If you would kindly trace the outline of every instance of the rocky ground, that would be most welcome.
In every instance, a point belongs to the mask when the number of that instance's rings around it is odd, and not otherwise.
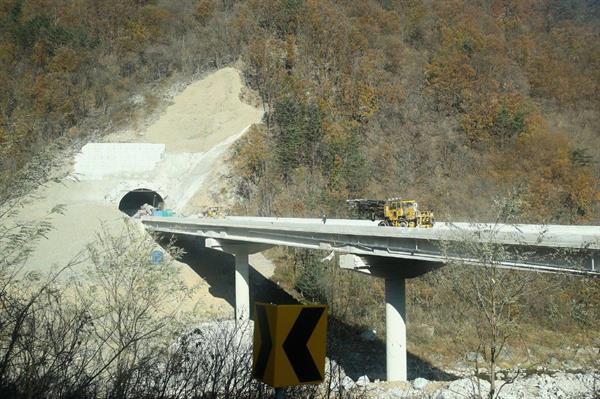
[[[486,398],[490,390],[490,384],[486,379],[474,377],[472,370],[449,370],[442,376],[444,380],[427,379],[422,377],[413,378],[408,382],[388,382],[377,380],[373,381],[366,375],[353,378],[346,373],[347,358],[341,358],[335,353],[326,359],[324,383],[319,386],[319,391],[326,397],[334,397],[375,399],[381,398],[445,399]],[[555,370],[531,370],[517,369],[500,371],[498,375],[501,379],[496,381],[496,398],[507,399],[527,399],[531,398],[554,399],[593,399],[600,398],[600,371],[575,371],[571,372]],[[239,364],[240,359],[250,363],[250,356],[241,354],[252,350],[251,333],[253,329],[253,321],[238,326],[231,320],[222,320],[203,323],[192,329],[186,339],[192,339],[205,351],[214,351],[224,354],[213,358],[223,362],[222,367],[225,371],[237,367],[243,369],[247,367]],[[224,350],[232,336],[242,337],[243,345],[236,345],[236,350]],[[208,364],[207,369],[215,368]]]
[[[454,369],[439,369],[409,354],[409,383],[389,383],[384,381],[384,359],[382,354],[375,362],[359,362],[368,374],[357,377],[351,366],[348,375],[344,373],[341,379],[341,388],[355,393],[358,397],[375,398],[424,398],[431,399],[486,398],[490,390],[489,378],[486,374],[487,370],[483,367],[479,369],[479,378],[475,377],[474,362],[470,366],[463,364]],[[578,348],[579,356],[570,361],[579,368],[570,368],[563,365],[559,368],[540,366],[533,368],[503,369],[497,372],[496,391],[494,397],[508,399],[545,398],[589,398],[600,399],[600,371],[590,366],[600,362],[600,353],[597,348]],[[353,366],[355,362],[348,362],[340,358],[341,363]],[[368,375],[377,375],[382,377],[373,381]],[[585,354],[587,361],[583,362],[582,358]],[[589,366],[584,368],[580,366],[585,363]]]
[[[465,372],[448,370],[448,374],[452,376],[445,381],[431,380],[419,376],[408,382],[387,382],[378,380],[372,381],[365,374],[354,380],[342,371],[337,373],[340,377],[330,382],[332,390],[337,391],[342,390],[353,394],[357,397],[372,398],[411,398],[444,399],[487,398],[490,391],[490,381],[472,376],[459,376]],[[529,398],[556,399],[560,398],[581,399],[595,399],[600,398],[600,374],[599,370],[585,371],[573,371],[545,370],[533,373],[520,369],[516,370],[505,370],[498,374],[502,379],[496,380],[496,391],[495,398],[508,399],[525,399]],[[328,370],[340,368],[335,361],[329,360]]]
[[[557,373],[522,376],[511,382],[497,380],[497,398],[508,399],[516,399],[539,398],[545,399],[564,398],[585,398],[594,399],[600,397],[600,373],[596,372],[580,373],[556,372]],[[360,379],[355,382],[345,381],[346,386],[356,391],[364,392],[366,398],[417,398],[442,399],[487,398],[490,388],[490,382],[472,377],[467,377],[448,382],[432,381],[422,378],[418,378],[408,383],[389,383],[369,382],[364,378]]]

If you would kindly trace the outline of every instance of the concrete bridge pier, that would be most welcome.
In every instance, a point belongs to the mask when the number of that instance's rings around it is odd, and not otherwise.
[[[385,291],[386,337],[386,376],[388,381],[407,381],[407,361],[406,338],[405,278],[389,277],[385,279]]]
[[[248,253],[243,251],[235,253],[235,316],[236,321],[249,319],[250,311],[249,271]]]
[[[340,267],[385,279],[386,345],[386,377],[388,381],[407,381],[408,369],[407,365],[406,306],[406,292],[405,285],[406,279],[419,276],[442,266],[443,262],[433,262],[374,256],[340,255]]]
[[[234,256],[235,260],[235,318],[236,322],[249,320],[250,316],[250,292],[249,269],[249,254],[261,252],[272,247],[272,245],[210,238],[205,238],[205,247],[225,252]]]

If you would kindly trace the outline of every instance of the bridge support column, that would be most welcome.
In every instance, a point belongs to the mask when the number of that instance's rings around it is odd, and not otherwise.
[[[236,322],[249,320],[250,316],[250,301],[249,278],[249,254],[261,252],[272,247],[268,244],[260,244],[241,242],[211,238],[206,238],[204,244],[206,248],[222,251],[233,255],[235,259],[235,318]]]
[[[236,321],[245,321],[249,319],[250,315],[250,308],[249,279],[249,270],[248,253],[239,251],[235,253],[235,317]]]
[[[444,263],[378,256],[359,256],[349,254],[340,256],[340,267],[385,279],[386,323],[386,376],[388,381],[407,381],[406,319],[405,280],[416,277],[441,267]]]
[[[388,381],[407,381],[407,361],[406,338],[406,325],[405,320],[406,316],[405,293],[405,278],[385,278],[386,323],[386,376]]]

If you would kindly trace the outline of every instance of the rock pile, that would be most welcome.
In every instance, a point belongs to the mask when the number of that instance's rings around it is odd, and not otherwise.
[[[576,373],[558,372],[554,374],[532,375],[518,379],[511,383],[496,381],[496,387],[499,391],[498,398],[503,399],[526,399],[530,398],[549,399],[595,399],[600,398],[600,373]],[[368,398],[396,398],[431,399],[468,399],[486,398],[490,389],[490,382],[473,377],[459,379],[449,382],[443,382],[429,381],[423,378],[418,378],[410,383],[382,383],[378,382],[367,384],[364,388]]]

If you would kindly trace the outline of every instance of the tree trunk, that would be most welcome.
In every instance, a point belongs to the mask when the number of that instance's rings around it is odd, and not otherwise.
[[[494,344],[491,349],[490,368],[490,386],[489,399],[493,399],[496,389],[495,379],[496,371],[496,349]]]

